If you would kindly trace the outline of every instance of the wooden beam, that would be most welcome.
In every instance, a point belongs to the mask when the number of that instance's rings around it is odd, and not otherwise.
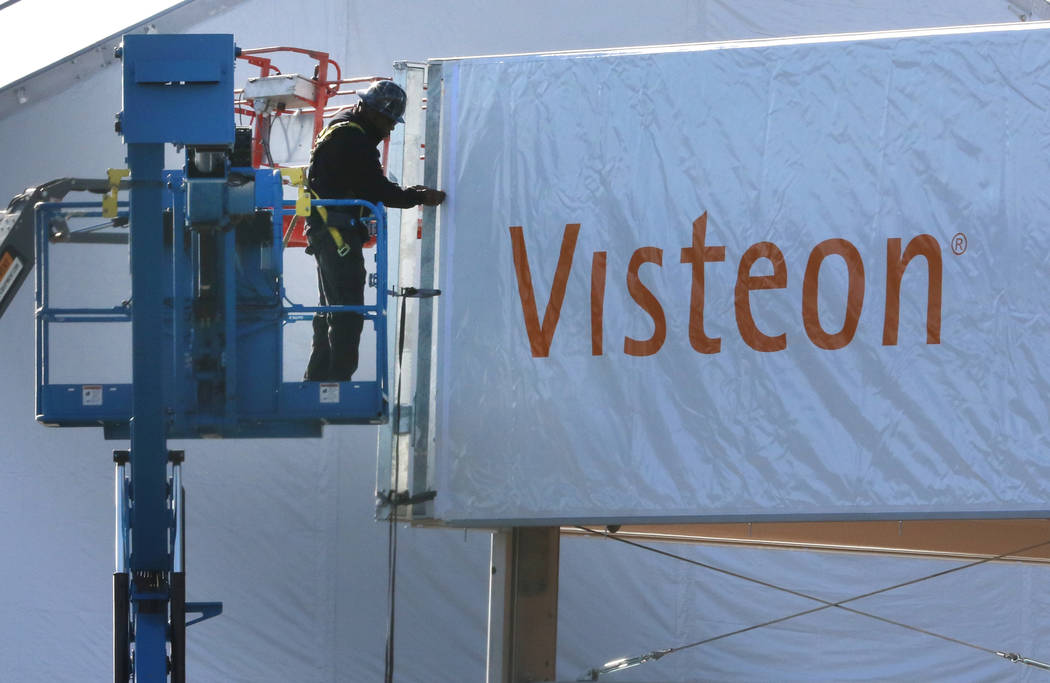
[[[1002,519],[998,520],[920,520],[904,521],[770,522],[715,524],[626,525],[618,529],[616,534],[633,540],[802,549],[841,552],[856,552],[968,558],[991,558],[1004,555],[1003,561],[1050,562],[1050,519]],[[562,533],[584,533],[566,526]],[[589,526],[593,530],[605,531],[605,527]]]

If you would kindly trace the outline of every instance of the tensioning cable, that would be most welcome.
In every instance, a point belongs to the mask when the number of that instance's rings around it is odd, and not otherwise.
[[[846,606],[846,604],[998,560],[1030,551],[1050,544],[1050,539],[994,556],[985,558],[838,601],[830,601],[752,577],[617,536],[607,531],[600,531],[577,525],[576,529],[719,573],[799,597],[822,603],[818,607],[798,612],[757,624],[675,647],[655,651],[639,658],[632,658],[640,663],[744,633],[752,631],[831,608],[838,609],[1004,658],[1010,661],[1049,670],[1050,665],[1015,653],[997,650]],[[590,673],[595,676],[606,672],[599,669],[592,669]]]
[[[389,514],[388,541],[388,624],[385,654],[384,675],[384,683],[393,683],[394,663],[394,652],[396,585],[397,539],[397,512],[399,507],[395,504],[391,504]]]

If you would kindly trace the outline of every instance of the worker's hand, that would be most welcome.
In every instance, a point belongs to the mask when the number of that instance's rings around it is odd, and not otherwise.
[[[443,203],[446,197],[446,193],[442,191],[422,186],[415,186],[413,189],[419,190],[424,192],[424,197],[422,203],[427,206],[437,206]]]

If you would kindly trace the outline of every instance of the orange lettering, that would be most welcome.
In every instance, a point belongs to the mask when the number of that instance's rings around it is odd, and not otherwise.
[[[706,210],[693,224],[692,246],[681,249],[681,263],[689,263],[693,265],[690,306],[689,338],[692,348],[698,352],[708,354],[719,353],[721,346],[721,338],[709,338],[704,331],[705,285],[705,263],[710,262],[720,262],[725,260],[725,246],[705,246],[707,219]]]
[[[834,238],[822,241],[810,251],[803,278],[801,308],[803,327],[810,341],[820,349],[839,350],[850,344],[857,333],[864,304],[866,282],[863,258],[855,245],[846,239]],[[566,224],[541,324],[522,226],[509,227],[516,280],[532,357],[543,358],[550,356],[553,337],[559,322],[580,231],[580,223]],[[921,234],[912,238],[902,250],[903,238],[887,238],[886,291],[882,345],[898,344],[902,281],[908,267],[917,256],[925,258],[927,270],[926,344],[939,344],[942,318],[943,272],[941,246],[933,235]],[[752,293],[761,290],[786,289],[789,275],[784,253],[774,242],[764,241],[751,244],[739,259],[733,301],[737,328],[744,344],[759,352],[778,352],[787,348],[787,333],[767,334],[756,322]],[[691,348],[702,354],[719,354],[722,338],[708,336],[705,327],[706,264],[726,261],[725,246],[706,244],[707,211],[692,223],[692,245],[681,248],[681,263],[691,265],[688,335]],[[626,282],[631,299],[654,321],[651,337],[641,340],[624,335],[624,353],[633,356],[649,356],[658,353],[667,339],[667,320],[661,302],[640,277],[640,267],[649,262],[662,269],[663,250],[653,245],[634,250],[627,267]],[[847,287],[843,322],[839,331],[827,331],[820,320],[820,274],[825,259],[832,255],[840,257],[846,266]],[[590,282],[590,331],[592,356],[604,355],[604,313],[607,284],[608,251],[595,251],[592,256]],[[763,258],[771,264],[771,270],[756,266]],[[768,274],[752,274],[757,269]]]
[[[533,357],[548,357],[552,340],[559,318],[580,227],[580,224],[566,224],[564,232],[549,299],[546,307],[542,327],[539,322],[532,280],[521,226],[513,226],[509,227],[520,301],[522,305],[524,321]]]
[[[654,354],[661,348],[666,336],[666,322],[663,310],[659,302],[649,289],[642,283],[638,276],[638,270],[643,263],[650,262],[662,267],[662,250],[655,247],[642,247],[635,251],[629,263],[627,277],[628,290],[635,302],[652,317],[654,324],[654,332],[648,340],[640,341],[625,336],[624,351],[627,355],[646,356]]]
[[[591,282],[591,333],[592,355],[599,356],[603,354],[603,322],[604,300],[606,281],[606,251],[594,252],[592,261]]]
[[[883,345],[896,345],[898,336],[901,281],[905,270],[912,259],[916,256],[922,255],[927,262],[928,278],[926,337],[927,344],[940,344],[942,290],[942,262],[939,242],[931,235],[923,234],[912,239],[901,256],[901,238],[887,239],[886,301],[883,336]]]
[[[863,263],[860,254],[853,244],[843,239],[828,239],[818,244],[810,254],[804,277],[802,301],[802,313],[805,329],[811,341],[820,348],[831,350],[843,348],[852,340],[858,325],[863,302],[865,284]],[[838,333],[828,334],[822,327],[819,319],[818,302],[818,282],[820,267],[825,257],[832,254],[836,254],[843,258],[847,266],[848,278],[848,288],[846,312],[842,329]]]
[[[761,332],[755,324],[750,305],[750,291],[762,289],[781,289],[787,287],[787,270],[783,254],[777,246],[770,242],[761,242],[751,245],[741,258],[735,290],[735,306],[737,325],[743,340],[753,349],[763,352],[779,351],[786,348],[786,334],[782,333],[775,336],[769,336]],[[761,258],[767,259],[773,263],[773,275],[753,276],[749,273],[755,262]]]

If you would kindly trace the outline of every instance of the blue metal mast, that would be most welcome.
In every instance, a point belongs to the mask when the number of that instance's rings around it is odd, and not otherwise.
[[[136,681],[164,681],[167,675],[167,599],[165,578],[169,570],[167,540],[167,449],[160,366],[156,355],[162,347],[162,271],[158,266],[161,255],[161,178],[164,150],[162,143],[129,143],[127,161],[132,174],[130,220],[132,227],[130,238],[132,281],[132,327],[133,417],[131,421],[131,485],[135,503],[131,511],[131,553],[130,558],[132,601],[135,606],[135,655],[134,668]]]
[[[169,632],[169,602],[184,600],[184,596],[172,596],[172,584],[181,582],[174,576],[170,532],[173,526],[169,506],[167,432],[162,355],[166,348],[164,299],[165,275],[163,169],[165,143],[232,149],[234,141],[233,102],[233,64],[235,48],[231,35],[159,36],[128,35],[123,40],[123,108],[118,125],[127,145],[127,162],[131,177],[129,218],[132,285],[132,415],[130,421],[130,484],[132,503],[130,514],[130,601],[134,650],[132,669],[135,681],[166,681],[169,670],[168,641],[172,643],[171,667],[174,679],[184,679],[180,636]],[[177,499],[181,491],[171,491],[171,499]]]

